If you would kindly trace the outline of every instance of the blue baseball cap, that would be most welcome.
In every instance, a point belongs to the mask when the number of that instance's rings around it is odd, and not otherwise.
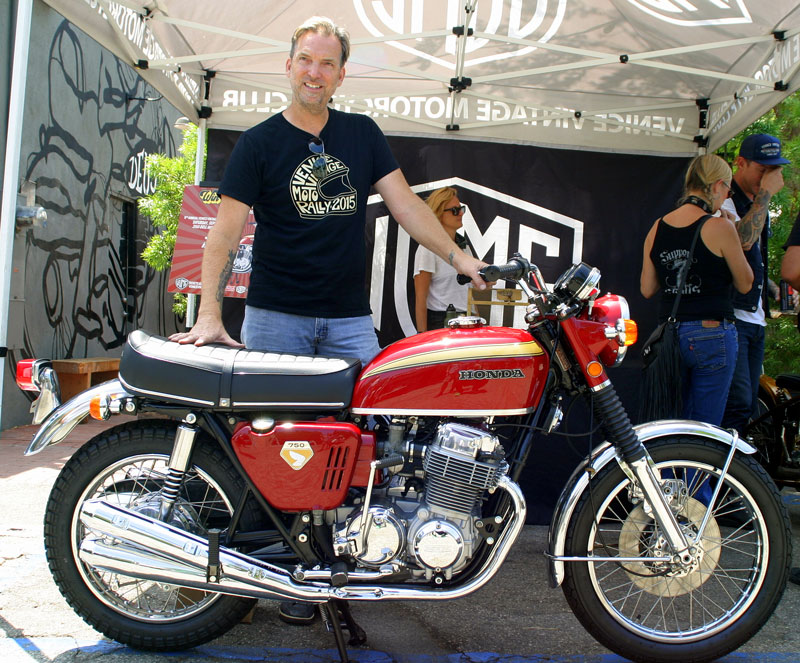
[[[781,143],[779,139],[773,136],[766,134],[754,134],[746,137],[743,141],[738,154],[745,159],[756,162],[763,165],[783,165],[788,164],[791,162],[781,156]]]

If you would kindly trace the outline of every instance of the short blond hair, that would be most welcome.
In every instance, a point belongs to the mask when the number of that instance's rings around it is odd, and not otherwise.
[[[349,57],[350,49],[350,39],[349,34],[345,28],[338,26],[330,19],[326,17],[314,16],[309,18],[296,28],[291,40],[290,58],[294,57],[297,42],[302,36],[308,32],[314,32],[326,36],[334,36],[340,41],[342,53],[340,66],[344,66]]]
[[[437,189],[430,193],[425,202],[431,209],[436,217],[441,221],[446,207],[451,198],[458,195],[457,190],[453,187],[448,186]]]

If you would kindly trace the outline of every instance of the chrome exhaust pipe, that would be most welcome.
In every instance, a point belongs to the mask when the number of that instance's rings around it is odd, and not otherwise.
[[[209,548],[207,540],[175,527],[116,505],[100,500],[86,501],[81,507],[80,520],[85,527],[100,536],[88,535],[81,543],[79,557],[85,563],[104,570],[135,578],[223,593],[258,598],[275,598],[323,603],[331,598],[330,587],[295,583],[287,571],[223,547],[219,549],[220,571],[218,582],[208,582],[207,575]]]
[[[526,514],[526,504],[519,486],[504,476],[499,479],[497,488],[506,491],[513,503],[511,519],[500,535],[479,571],[469,579],[445,589],[428,587],[370,585],[351,582],[359,579],[359,572],[349,574],[351,583],[342,587],[332,587],[329,582],[297,581],[284,569],[223,547],[219,551],[220,568],[218,582],[207,581],[208,542],[201,537],[119,506],[98,500],[88,501],[81,506],[80,519],[84,526],[92,532],[81,543],[79,557],[85,563],[103,570],[131,577],[215,592],[258,598],[298,600],[318,603],[333,599],[362,600],[445,600],[463,597],[479,589],[496,574],[522,529]],[[362,580],[374,581],[374,574],[367,573]]]

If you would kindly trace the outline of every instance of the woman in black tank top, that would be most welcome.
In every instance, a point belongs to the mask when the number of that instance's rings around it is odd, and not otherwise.
[[[730,295],[731,283],[739,292],[748,292],[754,277],[744,255],[733,220],[720,206],[730,192],[731,168],[717,155],[703,155],[692,160],[686,174],[683,198],[676,209],[655,222],[645,240],[640,286],[642,294],[648,299],[660,291],[659,320],[664,321],[669,316],[677,293],[678,272],[688,258],[693,237],[698,226],[708,214],[714,215],[703,223],[685,281],[676,316],[683,367],[683,418],[720,425],[736,361],[737,341]]]

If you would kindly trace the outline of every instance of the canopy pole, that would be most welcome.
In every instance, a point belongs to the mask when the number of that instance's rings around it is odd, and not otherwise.
[[[207,122],[206,117],[199,120],[197,135],[197,146],[195,168],[195,176],[194,181],[195,185],[199,185],[204,176],[204,161],[203,157],[205,149]],[[185,326],[188,330],[195,324],[197,312],[197,295],[189,294],[187,297],[187,305]]]
[[[0,427],[2,426],[3,396],[8,338],[8,320],[10,301],[14,237],[16,226],[16,213],[23,120],[33,0],[17,0],[13,63],[10,89],[9,110],[4,170],[0,230]]]
[[[211,110],[209,102],[212,80],[215,76],[216,72],[212,70],[206,70],[204,77],[204,98],[200,108],[197,138],[194,185],[199,185],[204,177],[204,157],[207,134],[207,119],[211,114]],[[187,297],[187,305],[185,325],[187,329],[193,327],[196,321],[197,311],[197,295],[189,294]]]

